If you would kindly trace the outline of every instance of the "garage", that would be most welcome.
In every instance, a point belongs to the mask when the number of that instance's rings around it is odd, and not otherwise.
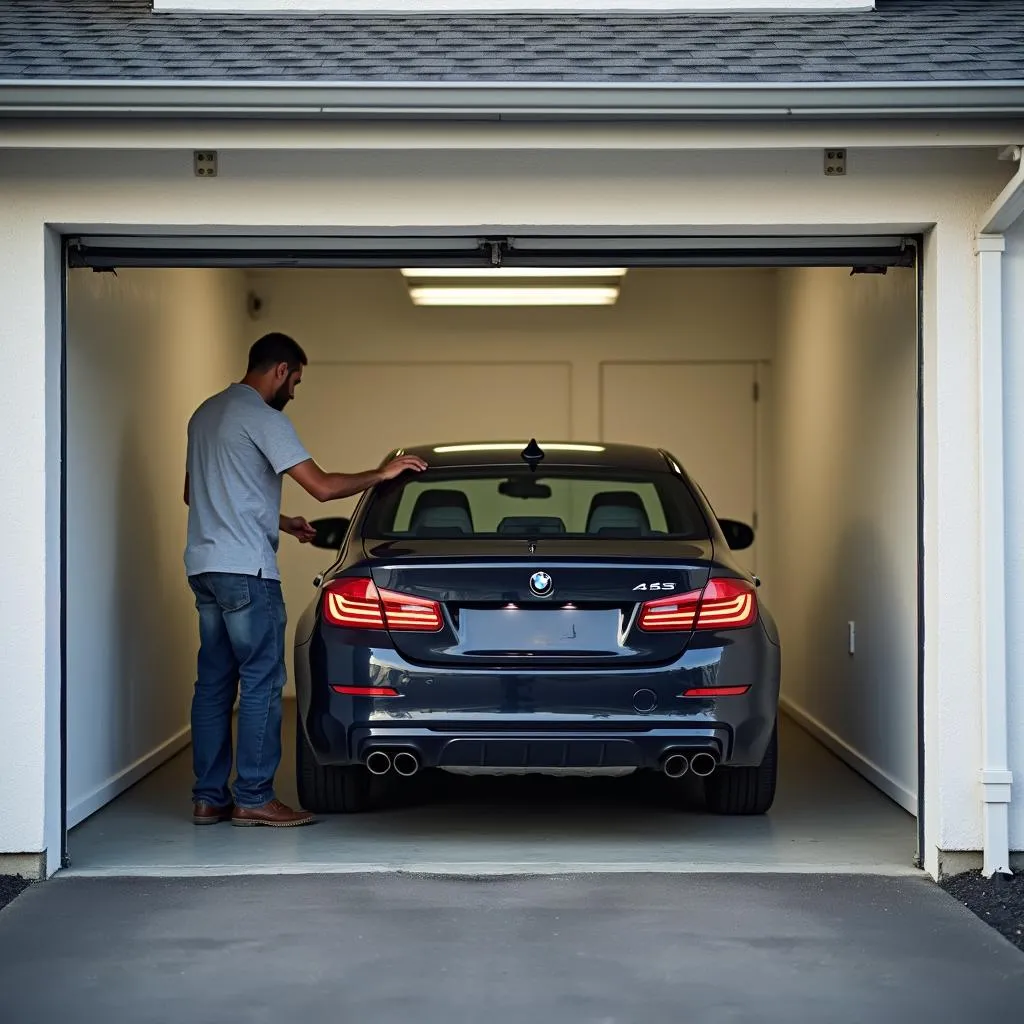
[[[66,810],[70,869],[85,873],[410,870],[483,871],[754,869],[912,872],[918,862],[921,755],[920,237],[905,234],[769,236],[448,233],[410,237],[365,233],[343,239],[80,235],[69,239],[66,280],[67,432]],[[307,447],[325,468],[362,471],[399,446],[517,439],[617,442],[665,447],[694,475],[719,516],[752,524],[757,541],[741,555],[780,625],[783,653],[780,783],[774,807],[763,819],[721,819],[705,812],[699,780],[664,780],[645,772],[623,779],[474,778],[427,772],[370,815],[332,816],[287,838],[189,826],[189,712],[197,640],[194,607],[182,577],[184,425],[197,403],[242,375],[248,345],[270,330],[291,334],[311,359],[290,415]],[[311,582],[332,556],[283,540],[280,564],[291,626],[314,595]],[[325,509],[287,481],[283,510],[310,518],[349,513],[355,500]],[[293,707],[288,709],[279,791],[295,804]],[[567,293],[501,306],[480,291],[494,284]],[[455,305],[431,305],[423,293],[455,281],[465,293]]]
[[[0,506],[0,648],[6,653],[0,747],[0,871],[44,879],[66,868],[83,871],[350,870],[353,864],[502,870],[579,865],[893,870],[1008,872],[1024,843],[1024,817],[1011,785],[1021,762],[1020,430],[1024,115],[1019,0],[945,5],[889,0],[666,0],[657,7],[579,0],[556,12],[537,2],[401,0],[365,11],[358,0],[263,0],[246,12],[233,0],[37,0],[0,9],[0,183],[0,348],[12,369],[0,438],[8,500]],[[375,465],[390,446],[488,435],[665,443],[728,514],[758,527],[747,558],[784,633],[782,781],[772,810],[758,821],[709,817],[698,793],[648,791],[633,779],[448,779],[380,813],[325,823],[277,844],[260,831],[244,846],[234,829],[193,830],[187,821],[188,719],[196,618],[181,581],[183,424],[200,399],[239,379],[247,345],[272,329],[293,333],[313,356],[291,414],[318,459],[344,470]],[[416,305],[411,289],[436,286],[424,270],[624,270],[586,283],[615,298],[590,307],[451,308]],[[294,622],[330,554],[284,546],[286,596]],[[289,487],[289,511],[320,514]]]

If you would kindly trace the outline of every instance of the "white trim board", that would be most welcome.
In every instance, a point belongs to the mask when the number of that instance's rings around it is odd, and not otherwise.
[[[780,707],[785,713],[845,763],[905,810],[916,817],[918,811],[918,800],[916,795],[859,752],[815,717],[798,706],[788,697],[780,696]]]
[[[67,826],[69,830],[80,823],[186,748],[191,743],[191,727],[187,726],[167,740],[69,806],[67,813]]]

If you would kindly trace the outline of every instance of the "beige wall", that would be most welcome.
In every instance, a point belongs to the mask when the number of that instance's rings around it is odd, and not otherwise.
[[[391,270],[260,271],[250,274],[250,287],[264,302],[264,310],[249,329],[254,334],[273,329],[292,330],[314,362],[351,363],[361,362],[439,364],[456,362],[528,364],[558,362],[571,366],[571,384],[565,400],[571,411],[569,427],[576,438],[597,437],[600,431],[599,373],[603,363],[637,360],[753,360],[770,358],[774,334],[775,287],[773,270],[680,270],[640,269],[628,273],[619,302],[613,307],[577,307],[538,309],[455,309],[414,307],[400,274]],[[432,425],[410,423],[405,436],[423,437]],[[378,444],[368,449],[375,455],[381,450]]]
[[[779,343],[775,368],[775,565],[769,576],[784,649],[784,699],[813,730],[909,810],[917,807],[917,613],[916,288],[914,271],[892,269],[887,276],[851,276],[847,270],[797,270],[781,273]],[[855,655],[849,653],[848,622],[855,622]]]
[[[69,275],[68,315],[68,780],[69,822],[79,821],[186,743],[197,639],[194,609],[183,570],[186,511],[182,499],[186,421],[200,400],[239,376],[244,309],[243,280],[231,271],[128,271],[110,275],[75,270]]]
[[[770,360],[775,343],[776,273],[770,270],[647,270],[629,271],[618,303],[614,307],[535,309],[454,309],[414,307],[396,270],[270,271],[251,274],[248,287],[262,300],[262,313],[249,329],[253,336],[271,329],[293,333],[312,361],[289,412],[312,455],[330,469],[359,470],[375,466],[391,447],[427,442],[535,436],[579,440],[600,439],[610,371],[658,364],[670,373],[689,362],[761,362]],[[330,560],[326,554],[283,539],[280,561],[291,626],[312,596],[311,578]],[[678,447],[675,421],[683,414],[666,401],[652,401],[649,388],[637,384],[630,399],[637,421],[627,440]],[[285,512],[310,516],[344,513],[354,507],[354,499],[324,509],[288,480],[285,485]],[[721,409],[749,395],[749,384],[744,395],[722,394]]]

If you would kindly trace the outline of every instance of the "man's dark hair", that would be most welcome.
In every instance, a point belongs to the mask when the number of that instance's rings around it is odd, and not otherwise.
[[[287,363],[292,372],[302,366],[307,365],[307,356],[299,344],[292,338],[282,333],[274,332],[265,335],[257,340],[250,349],[247,372],[264,372],[282,363]]]

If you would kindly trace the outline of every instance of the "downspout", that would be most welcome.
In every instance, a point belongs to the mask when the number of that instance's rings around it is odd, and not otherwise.
[[[1003,313],[1003,255],[1006,248],[1005,233],[1024,212],[1024,163],[1020,147],[1010,151],[1020,167],[985,217],[977,239],[979,294],[979,409],[982,583],[981,589],[982,653],[983,762],[980,774],[983,793],[983,875],[1009,874],[1009,808],[1013,783],[1008,758],[1008,703],[1006,641],[1006,612],[1003,375],[1004,352],[1007,345]]]

